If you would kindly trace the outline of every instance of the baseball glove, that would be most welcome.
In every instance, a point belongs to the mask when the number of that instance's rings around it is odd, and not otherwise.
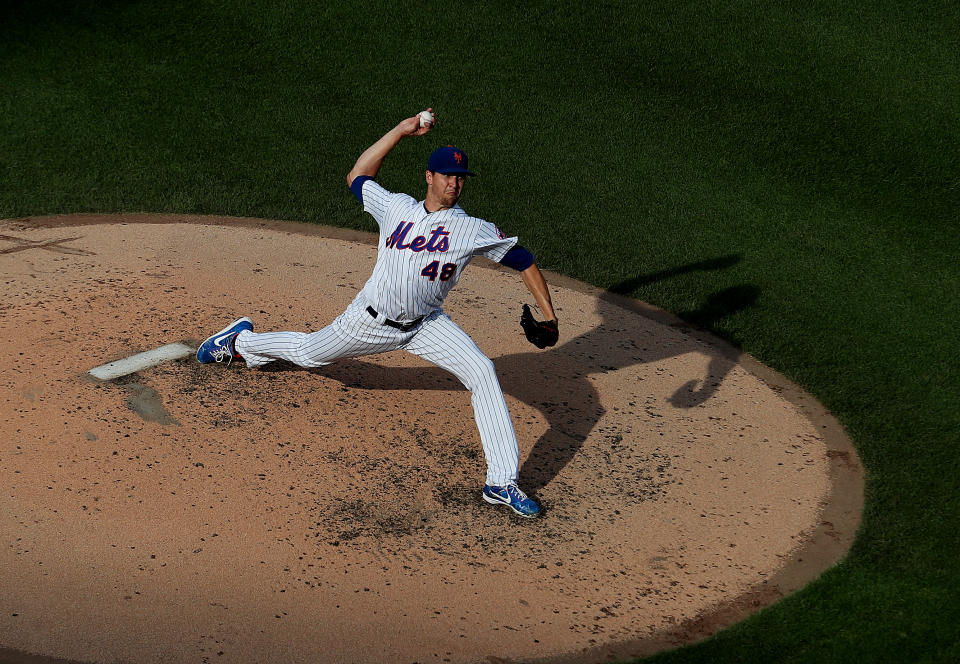
[[[527,339],[534,345],[541,349],[550,346],[556,345],[558,338],[558,326],[556,320],[536,321],[533,316],[529,305],[524,304],[522,310],[522,315],[520,321],[521,326]]]

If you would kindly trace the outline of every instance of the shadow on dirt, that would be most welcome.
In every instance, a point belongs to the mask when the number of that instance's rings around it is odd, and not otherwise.
[[[640,286],[689,272],[725,269],[737,263],[741,257],[734,255],[691,264],[621,282],[599,297],[596,310],[602,317],[601,323],[587,332],[546,350],[493,357],[504,392],[540,411],[550,427],[535,443],[520,471],[522,485],[533,494],[551,482],[575,455],[606,411],[590,377],[639,364],[647,364],[692,352],[710,354],[708,374],[690,379],[667,400],[676,408],[691,408],[708,401],[737,362],[738,353],[712,346],[705,346],[691,337],[680,335],[666,348],[658,346],[656,337],[641,338],[636,331],[622,326],[622,316],[613,317],[613,313],[622,313],[623,293],[630,293]],[[385,367],[354,359],[345,359],[319,369],[303,369],[281,361],[264,367],[258,371],[305,371],[319,373],[339,381],[348,387],[391,390],[447,390],[464,389],[454,376],[439,368],[407,368]],[[760,290],[750,284],[714,292],[699,308],[681,313],[682,318],[708,329],[723,318],[754,305]]]

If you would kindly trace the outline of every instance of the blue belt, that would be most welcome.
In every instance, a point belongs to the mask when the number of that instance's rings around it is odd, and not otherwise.
[[[412,321],[404,323],[385,318],[383,322],[386,325],[405,332],[410,331],[422,322],[424,316],[420,316]],[[369,306],[366,309],[367,313],[376,319],[379,314],[373,307]]]

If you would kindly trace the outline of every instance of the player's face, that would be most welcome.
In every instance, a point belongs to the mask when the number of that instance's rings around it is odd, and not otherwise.
[[[462,192],[466,176],[453,174],[447,175],[438,172],[426,171],[426,179],[428,186],[427,194],[428,198],[446,208],[452,207],[458,200]]]

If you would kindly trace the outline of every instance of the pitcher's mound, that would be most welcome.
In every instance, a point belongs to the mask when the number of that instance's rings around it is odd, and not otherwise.
[[[370,274],[376,253],[370,237],[313,226],[218,218],[129,216],[52,218],[0,222],[0,278],[4,286],[0,372],[0,529],[7,535],[0,553],[0,645],[21,651],[91,662],[483,662],[627,658],[702,636],[801,586],[845,552],[859,517],[860,473],[856,458],[837,424],[783,378],[650,308],[548,274],[561,323],[559,346],[541,352],[526,342],[518,325],[522,301],[532,302],[516,272],[473,265],[448,300],[446,310],[495,362],[521,444],[521,484],[545,506],[542,518],[528,521],[480,500],[485,466],[468,394],[452,376],[402,352],[341,362],[316,371],[279,364],[258,370],[173,360],[109,382],[97,382],[86,373],[95,366],[175,342],[194,344],[242,314],[253,318],[256,330],[318,330],[342,312]]]

